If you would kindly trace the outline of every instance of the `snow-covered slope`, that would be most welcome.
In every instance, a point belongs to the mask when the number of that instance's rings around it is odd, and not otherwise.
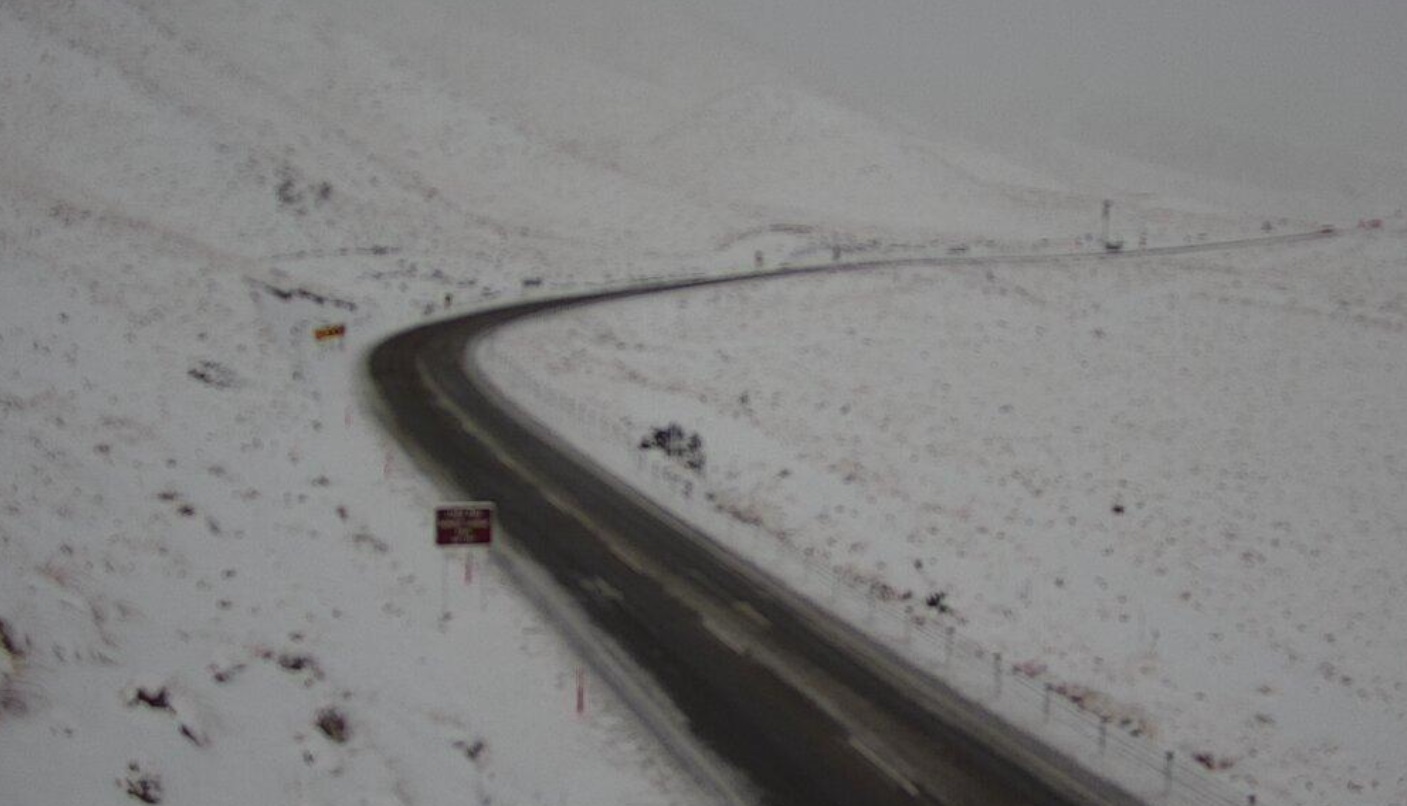
[[[147,795],[158,777],[165,802],[440,803],[464,798],[525,803],[697,803],[707,798],[589,674],[586,713],[575,712],[579,658],[494,564],[451,570],[448,620],[440,619],[442,566],[427,537],[429,508],[439,494],[371,424],[355,379],[359,351],[380,335],[435,312],[578,283],[721,269],[801,254],[976,244],[979,249],[1069,246],[1096,229],[1099,199],[1115,197],[1119,231],[1160,242],[1251,231],[1282,213],[1272,204],[1226,210],[1154,191],[1161,169],[1141,167],[1139,194],[1107,178],[1081,185],[1050,164],[1033,169],[983,150],[900,132],[809,89],[685,3],[329,0],[177,3],[11,0],[0,9],[0,587],[0,801],[19,803],[95,802]],[[347,323],[345,346],[315,344],[314,326]],[[648,341],[670,341],[669,322],[649,330]],[[888,452],[854,460],[880,467]]]
[[[528,395],[549,425],[582,439],[628,478],[649,430],[674,422],[701,437],[708,466],[698,475],[680,469],[704,504],[682,510],[715,531],[755,531],[754,560],[776,568],[779,550],[810,558],[842,577],[857,600],[884,589],[915,619],[938,616],[1030,676],[1099,703],[1091,706],[1270,802],[1334,804],[1368,791],[1392,803],[1407,797],[1398,750],[1407,740],[1407,703],[1400,661],[1407,647],[1400,606],[1407,514],[1402,502],[1404,420],[1407,240],[1400,218],[1395,232],[1179,257],[917,268],[635,300],[566,313],[510,329],[492,351],[512,389],[518,371],[574,396],[570,410]],[[666,484],[658,484],[663,499],[685,505]],[[602,433],[596,412],[620,426]]]
[[[3,624],[0,799],[12,804],[122,801],[124,792],[190,803],[447,803],[465,798],[528,803],[700,802],[698,790],[589,674],[585,714],[575,710],[580,660],[497,568],[480,562],[470,582],[451,568],[448,621],[440,620],[442,563],[429,544],[429,509],[439,495],[373,427],[354,381],[359,350],[451,293],[464,303],[521,288],[521,278],[574,273],[666,239],[650,231],[676,221],[705,222],[709,240],[721,226],[707,211],[569,155],[432,80],[321,11],[290,11],[96,4],[7,4],[0,12],[0,307],[0,438],[5,458],[0,496],[0,620]],[[319,350],[310,328],[339,320],[350,325],[345,347]],[[318,726],[327,708],[346,719],[347,734]]]

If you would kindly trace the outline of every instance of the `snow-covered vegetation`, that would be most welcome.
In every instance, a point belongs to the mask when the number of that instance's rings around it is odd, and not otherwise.
[[[501,568],[482,557],[449,575],[430,541],[430,509],[441,494],[373,424],[357,371],[361,351],[378,337],[429,315],[601,283],[843,257],[1095,250],[1100,200],[1114,198],[1119,237],[1171,245],[1309,226],[1312,216],[1387,214],[1383,231],[1341,241],[1172,260],[890,273],[636,302],[607,328],[587,314],[564,323],[590,337],[575,354],[523,343],[514,355],[560,368],[556,381],[635,427],[621,452],[671,421],[700,436],[705,484],[843,564],[943,602],[975,635],[1140,711],[1170,744],[1236,761],[1221,773],[1290,804],[1403,799],[1406,785],[1384,749],[1404,743],[1395,555],[1402,543],[1400,444],[1402,219],[1381,208],[1392,169],[1308,197],[1197,174],[1195,148],[1170,167],[1106,155],[1098,138],[1043,140],[1007,157],[831,92],[789,57],[684,2],[217,1],[7,0],[0,8],[0,802],[11,803],[701,803],[708,796],[589,673],[585,714],[576,710],[580,658]],[[348,330],[319,343],[313,332],[334,323]]]

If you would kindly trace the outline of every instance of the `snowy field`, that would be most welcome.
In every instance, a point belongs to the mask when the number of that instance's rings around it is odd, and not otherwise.
[[[488,558],[447,570],[430,544],[430,508],[442,495],[375,426],[358,373],[362,351],[380,337],[433,314],[650,276],[736,270],[763,262],[911,254],[1091,251],[1101,199],[1114,198],[1118,237],[1172,245],[1382,214],[1380,189],[1291,198],[1060,141],[1027,162],[895,124],[816,89],[685,4],[309,0],[302,3],[6,0],[0,11],[0,802],[23,803],[702,804],[710,798],[596,678],[531,597]],[[854,573],[924,597],[941,591],[964,631],[1139,712],[1161,742],[1235,762],[1219,773],[1293,804],[1404,800],[1400,763],[1385,753],[1402,743],[1401,628],[1394,623],[1403,522],[1400,489],[1403,219],[1389,216],[1383,232],[1306,245],[1189,258],[889,272],[630,303],[630,318],[557,321],[590,337],[573,356],[550,343],[518,343],[512,354],[562,369],[559,382],[633,430],[672,419],[703,434],[717,499]],[[342,343],[316,344],[314,329],[346,323]],[[632,459],[630,439],[607,448]]]
[[[761,534],[750,550],[763,568],[777,566],[775,542],[818,560],[841,576],[855,599],[881,591],[911,614],[951,624],[1025,673],[1078,696],[1091,709],[1205,766],[1266,802],[1321,804],[1407,800],[1400,750],[1407,742],[1407,633],[1399,604],[1407,583],[1407,508],[1404,504],[1407,376],[1407,238],[1400,220],[1394,231],[1186,256],[891,269],[611,303],[515,326],[493,344],[496,362],[571,395],[572,407],[535,403],[545,421],[608,456],[628,479],[639,442],[673,421],[702,440],[703,472],[679,471],[708,503],[682,509],[713,530],[748,529]],[[597,413],[609,418],[616,444],[603,443]],[[511,370],[503,382],[537,400]]]

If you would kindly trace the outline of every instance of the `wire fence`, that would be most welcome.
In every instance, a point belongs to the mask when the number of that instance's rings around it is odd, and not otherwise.
[[[914,610],[881,583],[835,568],[830,561],[720,509],[708,498],[705,479],[664,456],[638,449],[640,434],[632,432],[622,417],[553,386],[502,356],[493,334],[476,345],[475,362],[492,376],[492,381],[546,423],[550,414],[563,415],[586,428],[573,435],[600,465],[633,486],[650,491],[658,503],[764,573],[874,639],[901,658],[1030,737],[1054,749],[1146,803],[1170,806],[1243,806],[1257,804],[1256,795],[1236,794],[1229,784],[1212,777],[1200,763],[1158,746],[1131,724],[1104,716],[1082,703],[1078,693],[1052,683],[1038,669],[1012,662],[967,636],[941,614]]]

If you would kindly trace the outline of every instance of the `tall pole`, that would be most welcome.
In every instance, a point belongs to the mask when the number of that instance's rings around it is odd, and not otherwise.
[[[1102,244],[1107,246],[1109,242],[1110,215],[1112,204],[1112,200],[1106,199],[1103,201],[1102,214],[1102,231],[1101,240]]]

